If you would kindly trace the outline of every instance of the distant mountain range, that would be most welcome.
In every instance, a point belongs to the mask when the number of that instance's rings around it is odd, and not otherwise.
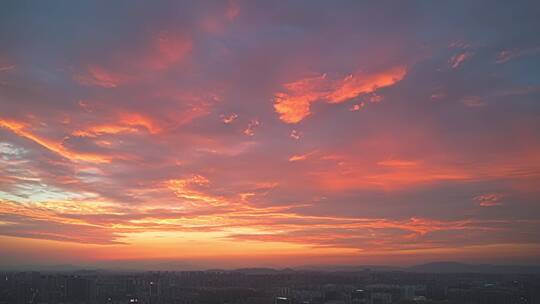
[[[440,273],[450,273],[517,274],[540,274],[540,265],[503,265],[481,264],[469,264],[457,262],[435,262],[405,267],[378,265],[308,265],[291,268],[278,269],[274,268],[250,268],[228,269],[204,269],[193,265],[180,262],[152,263],[148,262],[136,266],[131,263],[122,267],[116,267],[111,265],[91,266],[72,265],[68,264],[58,265],[50,265],[0,266],[0,270],[15,271],[67,272],[75,272],[81,274],[88,274],[100,272],[128,272],[154,270],[157,271],[189,271],[200,270],[214,272],[238,272],[251,275],[278,274],[307,271],[320,272],[358,272],[365,271],[388,272],[396,271],[405,272]]]
[[[328,271],[383,271],[397,271],[412,272],[435,273],[494,273],[509,274],[513,273],[520,274],[540,274],[540,265],[535,266],[525,265],[503,265],[481,264],[470,264],[455,262],[431,262],[433,263],[428,263],[416,265],[409,267],[400,267],[376,265],[349,266],[345,265],[309,266],[298,267],[299,270]]]
[[[532,274],[540,274],[540,265],[535,266],[525,265],[503,265],[481,264],[469,264],[454,262],[434,262],[432,263],[422,264],[409,267],[408,270],[416,272],[443,273],[509,273]]]
[[[334,272],[349,272],[370,271],[388,272],[391,271],[406,271],[406,268],[396,266],[378,265],[307,265],[298,267],[294,269],[300,270],[311,271]]]

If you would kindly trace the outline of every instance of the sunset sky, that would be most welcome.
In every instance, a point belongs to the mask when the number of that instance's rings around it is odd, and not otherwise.
[[[535,264],[540,258],[540,5],[534,1],[222,1],[1,1],[0,6],[0,266],[72,264],[85,265],[121,265],[132,262],[172,261],[198,267],[291,266],[321,264],[374,264],[403,265],[444,260],[491,263]]]

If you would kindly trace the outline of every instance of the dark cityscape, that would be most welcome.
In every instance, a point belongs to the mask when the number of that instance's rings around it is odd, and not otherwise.
[[[483,304],[531,304],[540,303],[540,276],[536,274],[427,273],[400,271],[378,271],[367,268],[356,271],[313,271],[285,269],[281,270],[255,268],[234,270],[134,272],[110,272],[90,270],[57,273],[47,272],[2,272],[0,284],[0,304],[58,304],[62,303],[109,304],[269,304],[406,304],[410,303]]]

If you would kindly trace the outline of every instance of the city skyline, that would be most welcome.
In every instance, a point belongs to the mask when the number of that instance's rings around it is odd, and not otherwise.
[[[433,261],[537,265],[540,257],[540,81],[540,5],[534,1],[375,2],[351,1],[237,1],[117,1],[113,2],[7,1],[0,4],[0,266],[73,264],[80,265],[151,264],[163,261],[210,268],[291,267],[306,265],[413,265]]]

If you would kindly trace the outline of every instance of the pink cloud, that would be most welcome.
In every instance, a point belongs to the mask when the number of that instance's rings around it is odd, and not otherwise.
[[[451,57],[449,61],[449,64],[452,69],[456,69],[460,67],[466,60],[470,59],[473,55],[473,53],[471,52],[464,52],[459,54],[458,54]]]
[[[502,204],[501,200],[503,196],[501,194],[497,193],[485,193],[487,194],[482,194],[474,197],[474,201],[481,207],[489,207],[498,206],[502,205]]]

